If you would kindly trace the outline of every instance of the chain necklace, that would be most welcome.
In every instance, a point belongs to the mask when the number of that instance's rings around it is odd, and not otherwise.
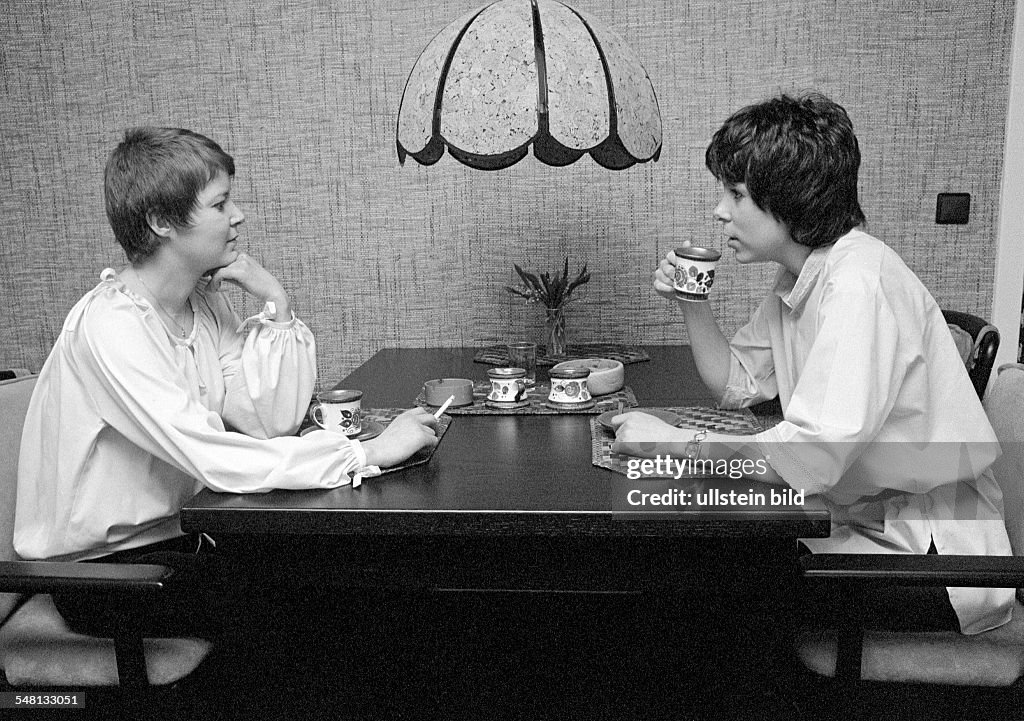
[[[156,304],[158,308],[165,316],[171,320],[178,329],[181,338],[187,338],[187,333],[184,327],[178,321],[175,316],[169,313],[159,300],[155,293],[150,288],[138,272],[136,270],[135,276],[147,291],[152,299]]]

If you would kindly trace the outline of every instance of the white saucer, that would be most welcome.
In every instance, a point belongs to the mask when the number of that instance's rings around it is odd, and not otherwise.
[[[369,440],[378,436],[384,431],[384,427],[381,423],[374,421],[363,421],[361,432],[357,435],[351,438],[361,441]],[[300,432],[299,436],[304,436],[312,432],[322,431],[327,432],[318,426],[310,426]]]
[[[554,402],[549,400],[545,402],[545,406],[554,410],[567,411],[573,411],[586,410],[595,407],[596,403],[592,398],[592,400],[568,403]]]
[[[498,410],[512,410],[526,408],[531,405],[531,401],[528,398],[520,401],[497,401],[485,400],[485,405],[486,407]]]

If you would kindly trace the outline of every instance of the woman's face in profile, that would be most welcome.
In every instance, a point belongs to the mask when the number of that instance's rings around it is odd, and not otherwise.
[[[237,256],[238,225],[244,221],[244,215],[231,198],[232,179],[226,173],[218,173],[198,195],[196,208],[190,217],[191,224],[186,227],[173,227],[169,237],[175,249],[188,266],[201,275],[230,264]]]
[[[727,246],[734,251],[738,263],[754,263],[771,261],[782,262],[781,251],[793,242],[788,227],[770,213],[759,207],[753,200],[746,185],[739,184],[723,184],[722,196],[714,211],[715,218],[721,223]]]

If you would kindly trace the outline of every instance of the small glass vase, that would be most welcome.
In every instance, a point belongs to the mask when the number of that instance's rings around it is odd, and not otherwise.
[[[546,325],[547,337],[546,354],[548,357],[565,355],[567,348],[567,335],[565,318],[563,305],[555,308],[547,308]]]

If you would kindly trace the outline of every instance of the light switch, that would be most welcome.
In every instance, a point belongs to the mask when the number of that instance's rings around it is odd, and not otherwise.
[[[940,224],[967,224],[969,219],[970,205],[970,193],[939,193],[937,197],[936,216],[935,223]]]

